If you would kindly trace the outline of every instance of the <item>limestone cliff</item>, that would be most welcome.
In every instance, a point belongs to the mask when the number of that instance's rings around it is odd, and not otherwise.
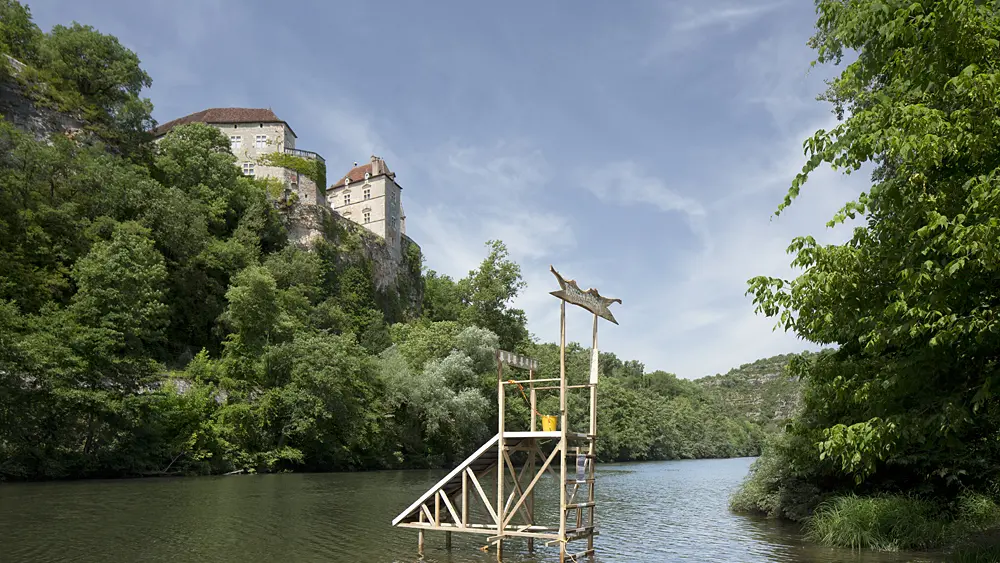
[[[26,86],[17,78],[26,68],[22,63],[5,55],[0,55],[4,59],[1,63],[6,63],[3,70],[12,74],[7,77],[0,71],[0,116],[20,129],[30,133],[39,141],[46,140],[51,135],[55,133],[73,136],[84,130],[86,123],[79,118],[38,103],[26,92]]]
[[[765,424],[778,424],[794,414],[801,404],[801,383],[783,372],[793,354],[786,354],[763,359],[732,369],[728,373],[706,377],[695,380],[699,384],[711,389],[733,409],[753,421]]]
[[[424,288],[421,273],[422,260],[419,245],[404,235],[402,239],[402,248],[397,252],[390,248],[383,239],[357,224],[340,216],[327,207],[298,202],[292,205],[280,207],[282,220],[288,233],[289,242],[304,248],[313,248],[318,241],[324,241],[338,247],[342,262],[349,265],[365,265],[370,271],[377,298],[389,323],[420,317]]]

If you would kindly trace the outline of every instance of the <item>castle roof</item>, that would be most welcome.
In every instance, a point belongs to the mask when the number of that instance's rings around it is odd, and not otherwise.
[[[155,128],[154,135],[158,137],[165,134],[174,127],[179,125],[197,122],[212,124],[265,123],[281,123],[291,128],[286,122],[277,117],[271,109],[265,108],[210,108],[170,121]]]
[[[394,179],[396,174],[390,171],[382,158],[372,155],[370,162],[360,165],[356,164],[349,172],[338,181],[331,186],[331,188],[342,187],[345,183],[345,181],[349,179],[351,183],[366,180],[366,173],[371,178],[384,175]]]

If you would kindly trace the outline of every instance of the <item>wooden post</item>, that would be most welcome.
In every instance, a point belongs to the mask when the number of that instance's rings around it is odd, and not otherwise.
[[[418,555],[423,558],[424,552],[424,530],[418,530]],[[422,510],[419,515],[419,522],[424,523],[424,515]]]
[[[505,417],[505,397],[503,377],[503,365],[498,351],[497,355],[498,367],[498,439],[497,446],[498,450],[497,461],[497,493],[496,512],[498,517],[497,524],[497,534],[500,538],[497,543],[497,561],[502,561],[502,537],[504,533],[505,510],[504,483],[504,465],[505,441],[504,437]]]
[[[530,415],[530,431],[537,431],[536,414],[537,407],[536,406],[536,393],[533,382],[534,376],[534,371],[532,368],[529,372],[530,407],[531,410]]]
[[[590,426],[588,439],[589,445],[589,469],[586,474],[588,481],[588,499],[590,515],[588,524],[590,528],[588,532],[588,551],[593,552],[594,546],[594,540],[596,509],[595,493],[596,481],[595,477],[597,421],[597,381],[599,365],[598,336],[598,317],[595,313],[593,321],[592,354],[592,371],[590,383]]]
[[[560,563],[565,563],[566,555],[566,477],[567,473],[566,462],[568,413],[567,408],[567,386],[565,364],[566,327],[566,302],[561,299],[560,316],[560,409],[561,423],[559,448],[560,446],[560,502],[559,529]]]
[[[449,530],[449,532],[445,532],[445,546],[447,550],[451,550],[452,544],[452,534]]]
[[[468,476],[467,471],[462,471],[462,519],[461,526],[464,528],[468,526]]]
[[[535,525],[534,512],[534,488],[533,486],[529,492],[529,496],[526,501],[529,518],[529,525]],[[535,451],[531,451],[529,454],[529,475],[535,475]],[[527,544],[529,554],[534,552],[534,538],[528,537]],[[533,390],[531,394],[535,394]]]

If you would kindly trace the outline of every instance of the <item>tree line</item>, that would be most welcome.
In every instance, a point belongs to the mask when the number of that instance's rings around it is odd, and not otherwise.
[[[357,248],[361,230],[332,221],[324,237],[308,250],[289,243],[282,211],[263,181],[242,175],[220,130],[198,123],[177,126],[156,144],[150,138],[152,103],[139,95],[151,82],[135,55],[111,36],[77,23],[43,32],[32,22],[29,10],[15,0],[0,0],[0,52],[27,65],[18,69],[4,56],[0,62],[0,79],[37,104],[83,118],[88,135],[74,138],[57,133],[40,140],[0,118],[0,480],[302,470],[340,470],[445,466],[461,460],[497,430],[495,349],[502,348],[539,358],[542,378],[558,369],[558,347],[529,337],[524,312],[511,305],[525,283],[501,241],[489,241],[483,262],[459,281],[422,268],[422,256],[410,257],[400,276],[414,278],[393,291],[424,291],[420,311],[397,306],[405,298],[377,293],[370,263]],[[698,385],[603,352],[599,451],[602,461],[751,455],[759,451],[764,431]],[[572,378],[586,378],[590,351],[573,343],[567,355]],[[511,390],[510,424],[528,425],[528,405]],[[543,399],[539,409],[555,413],[554,399]]]

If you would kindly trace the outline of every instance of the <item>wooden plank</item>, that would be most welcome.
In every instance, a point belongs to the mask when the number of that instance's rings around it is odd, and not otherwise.
[[[517,494],[523,497],[524,493],[521,488],[520,481],[528,467],[526,463],[522,468],[520,474],[517,473],[509,456],[505,451],[504,453],[504,459],[511,473],[512,477],[515,477],[514,485],[516,489],[511,494],[505,507],[505,513],[508,511],[510,503],[513,502],[514,495]],[[529,524],[531,523],[531,518],[525,506],[521,505],[519,509],[522,515]]]
[[[498,525],[500,522],[496,512],[493,508],[486,494],[471,468],[466,468],[467,471],[474,485],[485,505],[490,514]]]
[[[448,497],[445,495],[444,491],[439,491],[440,498],[444,501],[446,509],[447,509],[453,520],[453,522],[458,523],[462,521],[459,517],[455,508]]]
[[[434,518],[426,504],[422,504],[421,507],[422,512],[426,515],[427,519],[431,522],[436,522]]]
[[[538,369],[538,363],[535,359],[525,356],[504,350],[497,350],[496,353],[498,363],[505,363],[510,366],[535,371]]]
[[[504,520],[505,511],[504,502],[504,464],[500,459],[507,454],[504,450],[506,443],[506,439],[502,439],[497,442],[497,481],[496,520],[499,527]],[[505,391],[503,379],[503,362],[499,361],[500,353],[498,350],[498,432],[501,437],[504,437],[505,415]],[[501,544],[498,544],[498,561],[500,556]],[[498,532],[502,536],[503,530]]]

